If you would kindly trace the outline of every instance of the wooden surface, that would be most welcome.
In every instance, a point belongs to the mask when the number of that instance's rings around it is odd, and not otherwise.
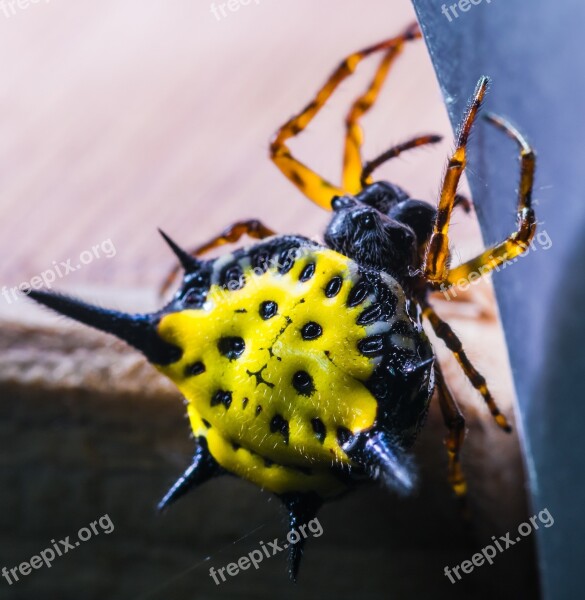
[[[408,1],[360,3],[344,0],[251,3],[217,22],[208,3],[61,0],[33,5],[7,18],[0,13],[0,50],[6,59],[0,81],[0,223],[0,283],[11,288],[66,260],[76,267],[81,253],[110,239],[116,250],[59,279],[55,286],[108,306],[137,311],[158,306],[154,290],[173,261],[155,230],[159,226],[185,245],[197,244],[238,218],[259,217],[279,231],[314,235],[321,230],[328,216],[305,200],[267,159],[267,141],[278,125],[303,106],[344,54],[400,31],[413,17]],[[275,502],[248,485],[228,479],[209,486],[161,519],[151,511],[158,497],[188,462],[190,447],[180,399],[174,390],[126,346],[45,313],[24,299],[9,302],[0,295],[0,385],[2,437],[11,449],[2,465],[2,562],[12,567],[42,549],[52,537],[63,537],[108,511],[117,526],[116,534],[89,544],[51,570],[36,572],[16,587],[1,589],[15,598],[38,598],[45,591],[67,598],[134,598],[165,585],[157,597],[197,598],[268,598],[280,593],[283,598],[416,597],[508,597],[535,597],[532,541],[456,586],[449,585],[441,569],[468,558],[492,537],[520,524],[526,515],[521,457],[517,439],[498,432],[452,360],[446,360],[446,371],[467,412],[471,429],[465,459],[473,490],[474,534],[464,532],[444,478],[443,427],[434,409],[417,451],[423,488],[414,501],[402,501],[375,490],[354,495],[323,510],[324,536],[312,543],[299,587],[290,587],[280,558],[248,577],[241,575],[224,588],[212,586],[204,566],[172,579],[210,554],[216,568],[281,533],[283,522]],[[398,63],[375,111],[365,119],[367,158],[416,133],[437,132],[446,135],[444,144],[400,158],[380,172],[418,197],[434,202],[452,138],[445,111],[423,44],[417,44]],[[513,412],[513,392],[503,339],[488,286],[477,286],[459,302],[438,302],[442,316],[448,317],[507,413]],[[300,157],[334,180],[340,175],[343,111],[366,83],[373,66],[367,64],[293,147]],[[456,262],[482,247],[474,217],[457,213],[453,229]],[[261,524],[268,529],[234,545],[235,541]]]
[[[309,539],[298,585],[288,583],[283,555],[265,562],[259,571],[243,573],[217,588],[209,576],[208,567],[220,568],[259,547],[260,542],[284,536],[285,518],[278,501],[249,484],[229,477],[214,481],[186,497],[161,517],[153,507],[189,462],[192,448],[180,395],[137,354],[121,342],[58,317],[30,310],[19,318],[0,318],[0,435],[8,450],[0,466],[0,563],[13,566],[41,551],[50,539],[61,539],[107,513],[115,525],[114,533],[95,537],[48,568],[34,573],[16,586],[3,586],[3,599],[45,597],[82,598],[255,598],[312,599],[389,598],[489,599],[494,598],[537,598],[533,541],[530,537],[453,586],[443,574],[444,566],[454,567],[489,544],[492,536],[512,531],[529,516],[518,436],[505,434],[497,428],[447,352],[439,346],[439,355],[453,390],[462,404],[469,428],[462,462],[469,481],[472,518],[466,525],[446,481],[446,453],[442,442],[445,432],[436,401],[414,451],[421,483],[412,498],[399,498],[383,489],[364,488],[324,507],[318,516],[325,532],[319,539]],[[437,303],[483,371],[506,414],[512,415],[505,356],[490,298],[475,294],[475,302]],[[144,293],[120,299],[138,306],[145,302]],[[102,294],[98,301],[108,305],[114,298]]]
[[[75,266],[82,251],[110,238],[118,251],[114,259],[100,259],[67,276],[61,287],[88,282],[154,286],[171,260],[155,229],[160,226],[186,245],[198,243],[237,219],[258,216],[278,230],[312,235],[320,232],[328,216],[305,200],[267,159],[268,139],[284,120],[305,105],[343,55],[396,33],[414,18],[408,1],[369,1],[367,9],[353,1],[300,2],[251,4],[218,23],[205,2],[165,2],[61,0],[34,5],[6,20],[0,11],[0,50],[5,57],[0,84],[0,219],[2,223],[0,281],[14,286],[69,258]],[[417,197],[435,201],[452,137],[444,108],[423,43],[413,45],[397,64],[377,107],[365,120],[368,158],[417,133],[438,132],[447,136],[443,145],[407,154],[382,171]],[[337,181],[340,172],[344,112],[366,83],[375,63],[369,62],[340,92],[307,133],[294,142],[295,151],[308,163]],[[470,221],[458,217],[454,235],[466,236]]]

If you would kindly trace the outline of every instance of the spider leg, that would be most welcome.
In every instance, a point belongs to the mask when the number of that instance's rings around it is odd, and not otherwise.
[[[460,455],[465,436],[465,420],[446,382],[440,366],[436,360],[435,362],[436,386],[440,407],[444,422],[448,430],[445,440],[448,456],[448,480],[455,494],[464,502],[467,491],[467,484],[461,466]]]
[[[470,200],[465,196],[461,194],[457,194],[455,198],[454,207],[461,206],[465,213],[469,214],[471,212],[472,204]]]
[[[362,128],[359,121],[362,116],[369,111],[378,98],[381,89],[386,79],[391,66],[403,49],[405,41],[402,41],[389,49],[384,55],[367,90],[355,100],[347,114],[345,122],[346,130],[343,164],[342,184],[344,189],[351,194],[357,194],[362,188],[362,165],[361,150],[364,138]]]
[[[448,232],[452,211],[454,207],[459,182],[466,165],[466,148],[471,130],[486,93],[490,80],[486,77],[482,77],[479,81],[462,123],[459,129],[456,148],[448,163],[447,170],[443,182],[435,224],[427,246],[424,268],[424,275],[428,281],[440,283],[444,281],[447,275],[449,252],[449,243]]]
[[[482,276],[504,263],[512,260],[526,251],[535,234],[537,223],[532,204],[532,194],[536,160],[535,153],[525,139],[510,123],[498,116],[490,114],[484,118],[515,140],[520,149],[520,184],[518,192],[517,218],[518,222],[517,230],[502,242],[486,250],[481,254],[449,271],[447,275],[446,284],[453,285],[462,279],[467,280],[472,272]]]
[[[265,225],[259,219],[251,219],[253,220],[239,221],[231,225],[220,234],[193,250],[192,253],[195,256],[200,256],[216,248],[229,243],[234,243],[239,241],[245,234],[252,238],[261,240],[276,234],[276,232]]]
[[[371,182],[370,177],[373,171],[386,162],[397,157],[405,151],[425,145],[437,143],[443,140],[441,136],[434,134],[429,134],[416,137],[405,142],[395,145],[374,159],[365,163],[362,171],[360,177],[361,186],[364,187]],[[458,198],[462,198],[460,195]]]
[[[499,409],[492,395],[487,386],[486,380],[475,368],[469,360],[460,340],[449,325],[439,317],[430,304],[425,299],[421,303],[423,314],[429,322],[436,335],[445,342],[446,346],[452,352],[459,363],[464,373],[475,389],[480,393],[499,427],[508,433],[512,430],[506,418]]]
[[[260,220],[252,219],[253,220],[238,221],[226,229],[220,234],[214,237],[208,241],[189,251],[192,256],[198,257],[216,248],[229,243],[234,243],[240,240],[245,234],[252,238],[262,240],[277,233],[265,225]],[[159,290],[159,296],[163,296],[167,291],[180,270],[180,265],[176,265],[169,272],[165,278]]]
[[[285,176],[302,192],[315,203],[326,210],[331,210],[330,202],[335,195],[343,195],[347,192],[340,187],[333,185],[302,163],[293,157],[286,143],[288,139],[297,135],[302,132],[321,109],[338,86],[343,81],[354,72],[360,62],[365,58],[376,52],[397,48],[401,48],[406,41],[421,37],[417,24],[412,24],[401,35],[379,43],[352,54],[342,61],[313,99],[301,112],[291,118],[277,131],[270,145],[270,155],[272,160]]]

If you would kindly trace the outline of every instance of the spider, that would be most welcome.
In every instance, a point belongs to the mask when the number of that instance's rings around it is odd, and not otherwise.
[[[418,27],[412,24],[401,34],[346,57],[308,105],[278,130],[270,145],[270,157],[286,177],[309,199],[332,214],[321,245],[298,235],[279,235],[259,220],[240,221],[192,251],[185,251],[161,231],[183,268],[182,284],[169,303],[156,313],[132,315],[95,307],[67,296],[32,290],[31,298],[83,323],[116,335],[144,353],[149,361],[176,384],[187,400],[187,410],[195,442],[194,460],[158,505],[161,510],[197,486],[220,474],[234,474],[278,495],[289,513],[289,534],[313,520],[323,502],[368,481],[380,481],[398,492],[408,492],[414,485],[414,471],[407,453],[423,424],[435,389],[447,430],[448,478],[456,496],[464,499],[467,487],[459,461],[466,423],[421,325],[425,319],[458,361],[465,375],[486,403],[497,425],[506,432],[512,431],[478,370],[472,365],[454,331],[437,314],[429,301],[430,292],[447,288],[473,273],[484,274],[524,253],[536,231],[536,221],[531,201],[536,156],[521,134],[503,118],[489,114],[487,120],[517,142],[520,152],[521,174],[517,211],[518,227],[507,239],[457,267],[450,267],[449,226],[454,206],[466,202],[456,191],[466,165],[468,139],[490,83],[487,77],[480,78],[458,131],[455,150],[449,160],[437,208],[410,197],[399,185],[371,178],[377,167],[408,150],[439,141],[439,136],[425,134],[393,147],[373,160],[363,163],[361,117],[373,106],[390,69],[408,42],[421,37]],[[295,158],[286,141],[304,131],[342,81],[351,75],[363,59],[380,53],[380,63],[368,88],[352,105],[347,115],[342,183],[335,186]],[[298,535],[288,543],[290,576],[296,579],[305,539]],[[257,242],[211,260],[202,258],[208,251],[239,240],[246,234]],[[167,290],[179,269],[171,270],[161,289]]]

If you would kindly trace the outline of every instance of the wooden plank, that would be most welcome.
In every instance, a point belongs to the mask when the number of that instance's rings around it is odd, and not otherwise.
[[[42,549],[51,538],[62,538],[107,513],[115,524],[115,534],[92,541],[51,569],[41,570],[18,585],[18,591],[64,593],[90,584],[97,597],[139,597],[139,592],[165,587],[157,597],[189,598],[194,585],[206,597],[244,597],[273,598],[275,588],[287,599],[299,592],[314,597],[341,597],[358,586],[371,598],[385,597],[391,589],[397,597],[489,598],[503,591],[534,598],[536,577],[531,538],[499,558],[493,567],[483,567],[454,586],[443,575],[444,566],[455,566],[488,544],[492,535],[502,535],[527,519],[522,462],[516,435],[509,436],[498,430],[452,359],[439,347],[439,353],[456,396],[463,402],[469,430],[463,461],[469,479],[473,514],[471,531],[465,528],[445,479],[446,456],[442,442],[445,430],[435,402],[415,451],[420,470],[420,489],[412,499],[401,499],[379,489],[364,489],[324,508],[320,516],[324,532],[320,540],[310,540],[299,584],[288,587],[283,556],[266,563],[259,572],[241,574],[223,588],[215,586],[208,574],[209,565],[219,568],[258,547],[260,541],[282,536],[284,523],[277,503],[249,484],[230,478],[208,484],[160,517],[152,510],[166,489],[188,464],[192,446],[180,396],[137,353],[118,341],[26,304],[27,318],[15,319],[0,315],[0,390],[0,435],[10,449],[1,466],[3,550],[0,555],[5,564],[19,563]],[[475,288],[476,303],[437,301],[439,310],[461,336],[469,352],[488,379],[503,409],[511,415],[512,397],[502,338],[493,310],[493,298]],[[144,292],[118,299],[117,304],[146,308],[152,301]],[[110,305],[114,297],[86,289],[77,294]],[[200,563],[198,567],[175,580],[175,576]]]

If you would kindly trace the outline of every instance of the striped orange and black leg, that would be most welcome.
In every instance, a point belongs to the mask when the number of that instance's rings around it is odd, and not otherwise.
[[[444,422],[448,430],[445,440],[448,456],[448,480],[454,492],[461,500],[464,504],[467,491],[467,486],[461,465],[460,456],[465,436],[465,420],[446,382],[440,366],[435,360],[436,389],[440,407]]]
[[[401,48],[405,42],[421,37],[417,24],[412,24],[400,35],[352,54],[342,61],[313,99],[303,110],[288,121],[278,130],[270,145],[270,156],[273,161],[286,177],[296,185],[299,190],[315,203],[326,210],[331,210],[331,200],[334,196],[346,194],[348,191],[329,182],[292,156],[291,152],[286,143],[288,139],[297,135],[304,130],[328,100],[339,84],[352,74],[363,59],[375,53],[396,48]]]
[[[515,140],[520,150],[520,184],[518,192],[517,217],[517,230],[503,242],[485,250],[482,254],[456,267],[447,273],[446,285],[455,285],[462,280],[467,281],[471,273],[475,273],[479,276],[483,276],[502,264],[513,260],[526,251],[535,234],[537,225],[535,214],[532,205],[532,195],[536,161],[535,153],[521,133],[505,120],[498,116],[490,114],[485,116],[487,120]]]
[[[511,427],[506,418],[499,409],[492,395],[487,386],[486,380],[475,368],[471,363],[464,350],[461,342],[452,329],[445,321],[441,319],[427,301],[421,301],[424,316],[429,322],[433,330],[439,338],[444,341],[448,349],[452,352],[459,363],[464,373],[475,389],[480,393],[498,426],[506,432],[511,432]]]
[[[360,178],[363,188],[371,182],[370,177],[374,170],[390,160],[399,156],[404,152],[408,150],[417,148],[426,145],[438,143],[442,140],[442,136],[434,134],[422,135],[392,147],[374,159],[365,163],[362,170]],[[457,197],[461,200],[463,197],[458,195]]]
[[[465,168],[467,160],[467,145],[470,133],[488,89],[489,81],[488,77],[482,77],[479,81],[458,133],[456,148],[448,163],[447,170],[443,182],[435,224],[427,247],[424,268],[424,275],[429,282],[440,283],[446,280],[448,268],[449,248],[448,231],[452,212],[457,194],[458,185]]]
[[[359,121],[371,108],[378,98],[381,89],[386,79],[392,64],[404,48],[404,42],[392,47],[385,53],[367,90],[355,100],[347,114],[345,122],[346,130],[343,164],[342,185],[347,192],[354,195],[362,191],[362,160],[361,151],[364,138],[362,128]]]
[[[276,234],[276,232],[262,223],[260,220],[252,219],[253,220],[238,221],[210,240],[189,251],[190,256],[199,257],[212,250],[229,243],[234,243],[239,241],[245,234],[252,238],[261,240]],[[165,278],[159,290],[159,295],[164,295],[167,291],[180,270],[180,266],[176,265],[168,274]]]

